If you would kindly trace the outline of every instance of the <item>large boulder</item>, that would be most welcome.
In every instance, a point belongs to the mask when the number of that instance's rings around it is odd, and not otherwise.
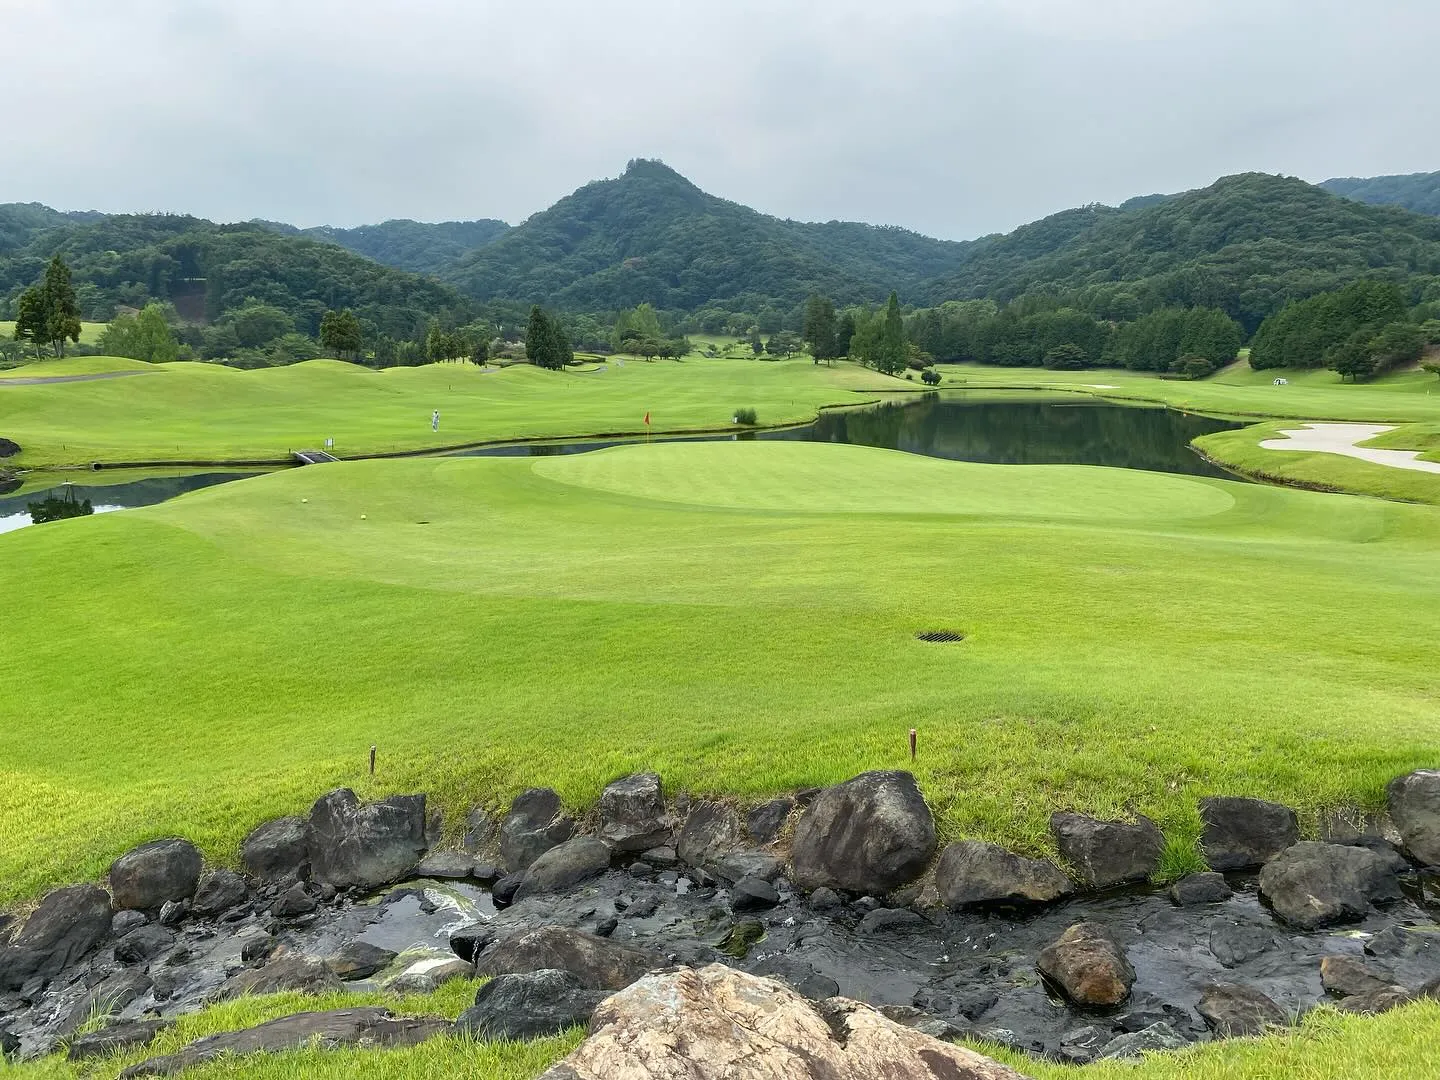
[[[351,790],[342,788],[321,797],[313,806],[307,822],[306,839],[314,880],[339,888],[352,887],[370,890],[410,875],[429,847],[426,832],[426,799],[424,795],[395,796],[366,805]]]
[[[557,1034],[573,1027],[585,1027],[596,1007],[609,995],[609,991],[586,989],[576,975],[568,971],[545,969],[533,972],[499,975],[479,988],[473,1005],[461,1014],[457,1022],[457,1033],[483,1041],[528,1040]]]
[[[639,852],[662,845],[671,838],[671,830],[666,817],[661,778],[652,772],[629,776],[611,783],[602,792],[597,805],[600,839],[618,853]]]
[[[310,857],[305,820],[297,817],[282,817],[264,823],[252,831],[243,841],[241,849],[241,863],[245,872],[253,878],[263,882],[297,880],[309,877]]]
[[[1201,800],[1199,808],[1203,827],[1201,842],[1202,851],[1210,867],[1217,871],[1248,868],[1262,865],[1299,840],[1298,820],[1294,811],[1283,805],[1254,798],[1234,797],[1209,797]]]
[[[941,901],[951,910],[982,904],[1030,904],[1047,903],[1064,897],[1075,891],[1072,880],[1049,860],[1024,858],[996,845],[967,839],[947,846],[941,855],[935,877]]]
[[[1420,770],[1391,780],[1386,790],[1389,814],[1411,856],[1425,865],[1440,865],[1440,770]]]
[[[278,1052],[310,1046],[329,1048],[344,1046],[393,1047],[410,1046],[453,1030],[449,1023],[437,1017],[396,1018],[386,1009],[377,1006],[323,1012],[299,1013],[266,1022],[255,1027],[202,1038],[173,1054],[149,1059],[124,1070],[120,1075],[125,1080],[133,1077],[176,1074],[218,1058],[264,1052]]]
[[[492,976],[550,969],[569,971],[588,989],[618,990],[630,984],[652,969],[662,966],[665,961],[659,955],[569,928],[547,926],[506,940],[485,950],[476,963],[476,974]]]
[[[130,1020],[112,1024],[70,1039],[67,1050],[67,1059],[72,1062],[110,1055],[147,1044],[162,1030],[169,1026],[170,1021],[156,1018]]]
[[[1062,991],[1071,1002],[1084,1007],[1114,1007],[1126,1000],[1135,981],[1135,973],[1126,956],[1123,948],[1107,928],[1092,922],[1083,922],[1071,926],[1054,942],[1041,951],[1037,964],[1039,971]]]
[[[1196,1009],[1214,1033],[1221,1037],[1243,1037],[1263,1034],[1267,1029],[1286,1026],[1288,1019],[1284,1010],[1266,995],[1253,987],[1230,983],[1215,983],[1205,987]]]
[[[1171,886],[1170,895],[1173,902],[1179,906],[1220,903],[1230,899],[1235,894],[1221,873],[1212,871],[1190,874],[1185,876]]]
[[[812,1003],[781,983],[718,965],[649,976],[601,1003],[590,1023],[590,1037],[575,1051],[545,1073],[540,1080],[662,1080],[830,1080],[883,1077],[887,1080],[1023,1080],[1020,1074],[973,1051],[937,1039],[891,1020],[868,1006],[841,998]]]
[[[934,819],[910,772],[879,771],[866,773],[821,792],[810,805],[795,829],[791,855],[795,883],[807,890],[826,887],[864,894],[884,894],[919,877],[936,849]]]
[[[394,951],[359,940],[354,940],[347,943],[325,961],[328,968],[343,981],[349,981],[368,978],[390,965],[399,955]]]
[[[1320,968],[1322,985],[1327,992],[1338,997],[1358,996],[1394,987],[1398,983],[1392,972],[1377,964],[1367,962],[1357,957],[1338,955],[1322,956]]]
[[[160,909],[166,902],[187,899],[195,894],[202,867],[201,853],[188,841],[176,837],[148,842],[117,858],[108,871],[115,908],[143,910]]]
[[[571,838],[574,831],[574,820],[564,813],[559,795],[550,788],[532,788],[523,792],[515,798],[500,827],[500,854],[507,873],[516,874],[522,872],[544,852]]]
[[[1259,877],[1260,893],[1282,920],[1301,929],[1315,929],[1341,922],[1362,919],[1370,909],[1371,902],[1398,899],[1402,893],[1391,862],[1367,848],[1314,842],[1301,842],[1293,845],[1263,867]]]
[[[34,977],[51,978],[85,956],[109,935],[112,922],[111,897],[103,890],[91,885],[76,885],[54,890],[45,896],[9,945],[0,944],[0,992],[19,988]]]
[[[681,830],[676,846],[677,857],[686,864],[698,868],[707,868],[739,846],[741,838],[741,822],[738,814],[731,806],[716,802],[699,802],[692,807]]]
[[[773,843],[781,832],[796,804],[795,799],[789,796],[784,796],[761,804],[752,808],[747,814],[745,820],[745,830],[753,842],[764,845]]]
[[[276,957],[258,969],[245,968],[228,978],[212,995],[211,1000],[220,1001],[247,996],[293,991],[315,994],[342,990],[344,985],[324,960],[311,956],[299,954],[287,954]]]
[[[1097,819],[1074,813],[1058,812],[1052,815],[1050,824],[1061,854],[1074,868],[1083,883],[1093,888],[1104,888],[1122,883],[1147,880],[1158,869],[1164,846],[1163,835],[1150,819],[1141,816],[1133,823]]]
[[[567,841],[543,853],[525,870],[513,897],[513,902],[532,896],[564,892],[579,883],[603,873],[610,866],[611,850],[605,843],[592,837],[580,836]]]
[[[248,897],[248,889],[244,880],[233,871],[222,868],[206,874],[199,882],[190,909],[192,914],[203,917],[216,916],[237,906]]]

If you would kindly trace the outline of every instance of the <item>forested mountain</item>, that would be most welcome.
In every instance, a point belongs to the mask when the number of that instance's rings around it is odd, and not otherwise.
[[[40,277],[49,258],[58,252],[70,264],[83,318],[108,321],[118,306],[140,307],[150,300],[174,302],[182,317],[212,322],[254,300],[284,312],[299,332],[314,336],[326,309],[352,308],[372,331],[399,337],[422,336],[431,317],[464,322],[471,306],[450,288],[430,278],[390,268],[328,242],[282,235],[256,225],[221,225],[181,215],[100,215],[93,220],[75,220],[63,214],[58,222],[32,207],[0,207],[0,236],[16,236],[18,245],[0,252],[0,318],[6,317],[18,294]]]
[[[962,266],[928,285],[922,296],[936,303],[951,299],[988,298],[1003,303],[1027,293],[1047,293],[1100,317],[1121,321],[1167,306],[1220,308],[1251,331],[1289,299],[1312,295],[1370,274],[1396,278],[1440,274],[1440,221],[1396,208],[1369,206],[1335,196],[1297,179],[1258,174],[1226,177],[1206,188],[1131,210],[1092,207],[1066,211],[976,246]]]
[[[424,223],[406,219],[394,219],[380,224],[348,228],[324,226],[302,229],[281,223],[258,221],[253,223],[287,235],[296,235],[334,243],[388,266],[413,272],[440,275],[473,251],[497,239],[511,229],[507,223],[493,219]]]
[[[569,311],[612,310],[648,302],[661,309],[692,311],[712,302],[736,311],[756,311],[768,304],[795,306],[816,291],[842,302],[880,301],[893,289],[916,291],[925,281],[959,266],[971,245],[932,239],[902,229],[841,222],[809,224],[775,218],[707,194],[659,161],[636,160],[618,178],[590,183],[477,251],[440,276],[474,298],[547,303]]]
[[[1320,186],[1326,190],[1346,198],[1373,205],[1393,205],[1419,213],[1440,216],[1440,172],[1362,178],[1338,178],[1325,181]]]

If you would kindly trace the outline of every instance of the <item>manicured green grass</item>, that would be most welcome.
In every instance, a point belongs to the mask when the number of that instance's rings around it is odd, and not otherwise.
[[[1272,421],[1236,430],[1219,432],[1196,439],[1193,445],[1221,465],[1253,477],[1322,490],[1338,491],[1413,502],[1440,504],[1440,475],[1375,463],[1344,455],[1263,448],[1260,444],[1265,440],[1283,439],[1282,430],[1295,429],[1295,421]],[[1434,425],[1404,424],[1360,445],[1388,448],[1422,450],[1422,457],[1438,461],[1435,448],[1440,449],[1440,436],[1433,434]]]
[[[9,463],[30,468],[91,462],[275,459],[333,438],[339,456],[410,451],[496,439],[643,432],[648,411],[654,432],[728,429],[736,407],[754,407],[762,425],[810,420],[822,406],[875,401],[875,391],[909,388],[909,384],[850,365],[819,368],[807,361],[700,360],[610,363],[604,371],[551,373],[524,364],[486,373],[467,363],[375,371],[329,359],[251,372],[197,362],[147,366],[144,374],[124,378],[42,385],[0,386],[0,433],[19,442],[24,452]],[[16,368],[10,376],[86,373],[107,369],[93,358]],[[133,370],[137,362],[111,359],[110,369]],[[441,411],[440,432],[431,432],[431,410]]]
[[[1204,479],[1093,468],[977,466],[846,445],[725,442],[635,446],[564,458],[440,459],[345,463],[284,472],[194,493],[158,507],[37,526],[1,537],[0,594],[6,597],[6,664],[0,668],[0,901],[27,897],[56,882],[96,877],[128,845],[159,834],[184,833],[221,861],[258,820],[303,809],[327,788],[431,792],[455,826],[472,803],[500,804],[526,785],[549,784],[583,808],[611,778],[656,768],[671,787],[758,799],[779,790],[837,781],[867,768],[907,766],[906,731],[919,728],[918,776],[949,837],[978,835],[1029,850],[1046,850],[1052,809],[1151,813],[1180,841],[1195,831],[1195,799],[1216,792],[1281,798],[1309,814],[1333,804],[1377,805],[1389,777],[1436,760],[1440,731],[1430,640],[1440,591],[1440,510]],[[938,627],[968,633],[960,645],[925,645],[913,634]],[[365,775],[370,744],[380,747],[377,778]]]
[[[79,343],[86,345],[93,345],[98,344],[101,334],[109,324],[104,322],[82,322]],[[0,336],[13,337],[16,322],[12,321],[0,321]]]

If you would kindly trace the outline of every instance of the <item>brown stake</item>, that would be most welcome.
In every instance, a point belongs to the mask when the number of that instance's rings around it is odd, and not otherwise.
[[[917,744],[917,730],[913,728],[909,732],[909,741],[910,755],[912,762],[916,760]]]
[[[371,776],[375,775],[377,746],[372,744],[370,748],[369,763],[369,771]],[[912,759],[913,757],[913,732],[912,734]]]

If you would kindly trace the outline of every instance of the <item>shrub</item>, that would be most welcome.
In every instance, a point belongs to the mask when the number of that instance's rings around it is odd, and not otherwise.
[[[753,426],[757,424],[757,418],[756,409],[748,407],[743,407],[735,410],[733,422],[740,425]]]
[[[1207,358],[1191,355],[1187,355],[1173,362],[1168,366],[1171,372],[1191,380],[1204,378],[1215,370],[1215,365]]]
[[[940,374],[932,369],[927,369],[922,373],[921,378],[924,383],[932,386],[939,385],[942,378]]]

